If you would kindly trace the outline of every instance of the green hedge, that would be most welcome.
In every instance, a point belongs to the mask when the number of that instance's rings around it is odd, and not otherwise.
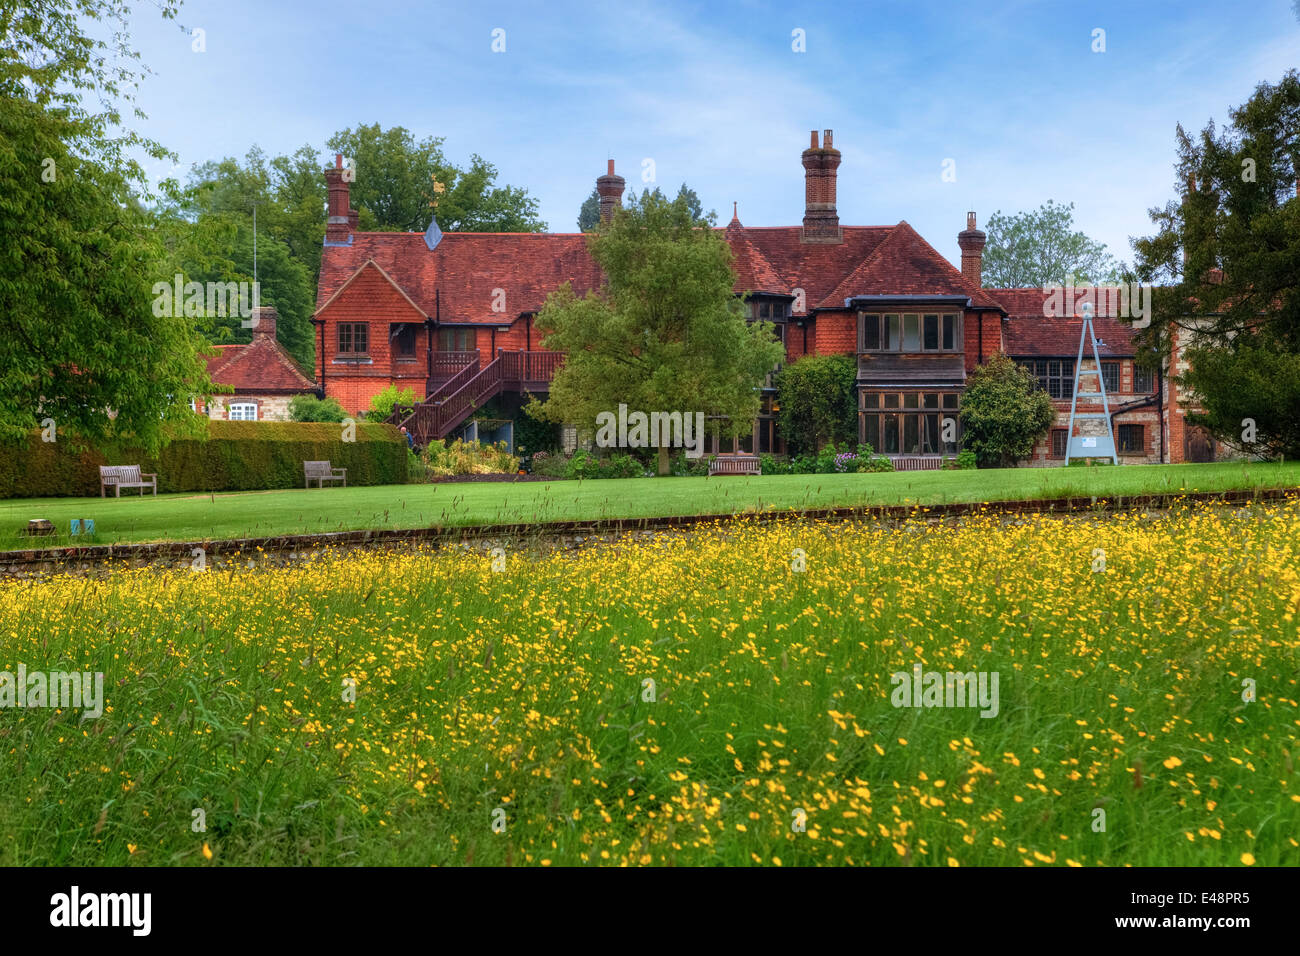
[[[158,473],[158,492],[250,490],[303,487],[303,460],[329,460],[334,466],[346,468],[348,485],[404,484],[407,479],[407,443],[397,428],[382,423],[356,423],[354,442],[344,442],[342,425],[330,423],[207,421],[207,439],[180,438],[173,441],[152,458],[126,448],[76,449],[67,438],[47,444],[34,432],[25,443],[0,443],[0,498],[99,496],[99,465],[139,464],[143,472]]]

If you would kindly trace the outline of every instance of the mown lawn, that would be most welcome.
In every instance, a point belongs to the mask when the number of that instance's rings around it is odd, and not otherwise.
[[[959,527],[890,529],[868,523],[746,523],[565,553],[508,554],[502,571],[479,551],[331,556],[285,570],[136,572],[0,584],[0,669],[103,671],[108,701],[103,717],[82,722],[76,710],[0,710],[0,866],[238,864],[1281,865],[1300,861],[1300,783],[1296,763],[1300,582],[1300,502],[1241,509],[1201,506],[1160,516],[965,522]],[[926,670],[998,674],[997,710],[894,707],[892,673]]]
[[[222,539],[350,530],[679,515],[871,505],[929,504],[1081,496],[1108,496],[1190,491],[1300,487],[1300,463],[1218,463],[1196,465],[992,470],[838,475],[639,479],[506,483],[471,483],[287,490],[209,495],[180,494],[146,498],[32,499],[0,502],[0,550],[60,544]],[[59,534],[34,540],[17,534],[31,518],[50,518]],[[69,538],[69,520],[94,518],[95,538]]]

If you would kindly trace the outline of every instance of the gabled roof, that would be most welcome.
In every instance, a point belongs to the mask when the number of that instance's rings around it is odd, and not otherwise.
[[[602,275],[586,250],[586,236],[580,233],[446,233],[433,251],[426,246],[423,233],[356,233],[350,246],[327,247],[323,252],[317,299],[317,313],[364,266],[372,261],[424,315],[435,316],[440,311],[435,292],[440,293],[441,320],[491,325],[510,322],[522,312],[540,310],[548,294],[567,280],[579,295],[601,284]],[[504,293],[504,312],[492,309],[503,298],[497,291]]]
[[[364,264],[349,276],[325,302],[319,305],[316,311],[317,315],[326,310],[331,304],[340,299],[353,282],[363,275],[368,269],[372,269],[398,293],[412,308],[422,318],[428,318],[428,314],[423,311],[392,278],[389,274],[372,259],[368,259]]]
[[[589,255],[586,235],[579,233],[445,233],[435,250],[428,250],[422,233],[354,233],[351,245],[324,248],[317,297],[318,316],[365,267],[372,264],[420,313],[448,322],[492,325],[509,323],[521,313],[541,310],[549,293],[568,281],[579,296],[602,285],[605,277]],[[999,304],[971,283],[904,221],[895,226],[844,226],[841,243],[804,243],[800,226],[746,228],[734,217],[725,228],[718,228],[731,247],[736,275],[735,291],[791,294],[802,288],[805,314],[815,308],[844,309],[844,300],[854,295],[883,294],[965,295],[979,307],[998,309]]]
[[[1003,351],[1011,357],[1045,356],[1076,356],[1078,351],[1083,319],[1071,317],[1052,317],[1043,315],[1044,303],[1050,296],[1039,288],[1017,289],[989,289],[984,291],[1000,303],[1009,315],[1003,326]],[[1092,322],[1098,341],[1098,353],[1105,357],[1131,357],[1137,353],[1131,326],[1115,318],[1097,317]],[[1085,358],[1091,358],[1090,348],[1085,345]]]
[[[235,387],[237,393],[300,393],[312,391],[316,388],[315,383],[306,377],[289,355],[271,334],[254,332],[252,343],[216,346],[217,356],[204,356],[210,378],[213,383]]]
[[[842,242],[838,244],[803,243],[801,226],[787,227],[741,227],[743,237],[754,254],[761,257],[781,282],[779,290],[789,294],[796,288],[803,289],[806,313],[810,311],[835,288],[837,284],[871,254],[894,227],[882,226],[842,226]]]
[[[869,256],[818,303],[819,308],[844,308],[846,300],[855,295],[878,294],[922,295],[967,295],[977,307],[1000,309],[999,304],[978,288],[922,238],[905,220],[896,225]]]

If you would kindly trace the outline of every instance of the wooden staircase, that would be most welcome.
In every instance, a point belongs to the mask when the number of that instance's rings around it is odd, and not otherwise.
[[[419,446],[443,439],[492,398],[504,392],[546,391],[564,357],[563,353],[544,351],[500,352],[497,357],[480,369],[476,363],[465,365],[416,406],[396,406],[388,421],[405,427]]]

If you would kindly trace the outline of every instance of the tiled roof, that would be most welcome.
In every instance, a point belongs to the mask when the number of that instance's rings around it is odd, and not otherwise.
[[[216,346],[217,355],[205,358],[210,379],[215,384],[233,386],[237,393],[299,393],[315,390],[315,383],[306,377],[283,348],[275,341],[273,335],[254,332],[252,343]]]
[[[1078,353],[1082,322],[1080,318],[1043,316],[1043,307],[1047,295],[1039,288],[1022,289],[986,289],[986,293],[1001,304],[1009,316],[1003,327],[1003,344],[1005,353],[1010,356],[1072,356]],[[1136,354],[1131,326],[1114,318],[1098,317],[1092,321],[1098,340],[1098,353],[1110,357],[1128,357]],[[1090,351],[1085,345],[1085,357],[1090,357]]]
[[[350,278],[371,259],[425,315],[438,315],[435,293],[440,293],[441,321],[497,324],[542,307],[548,294],[567,280],[579,295],[600,285],[604,278],[587,251],[587,237],[580,233],[446,233],[434,251],[427,248],[422,233],[354,233],[351,244],[324,248],[317,299],[318,313]],[[737,279],[734,290],[791,294],[802,288],[806,308],[843,308],[845,298],[859,294],[968,294],[979,307],[998,308],[998,304],[971,283],[904,221],[895,226],[844,226],[840,244],[802,242],[800,226],[746,228],[735,218],[721,231],[731,246]],[[505,293],[505,312],[493,311],[499,289]]]
[[[846,299],[856,295],[879,294],[919,295],[968,295],[976,306],[995,309],[1000,305],[978,288],[922,238],[905,220],[892,229],[871,255],[819,302],[820,308],[843,308]]]
[[[317,297],[318,311],[356,271],[372,259],[427,316],[441,315],[442,321],[493,324],[511,321],[522,312],[540,310],[548,294],[568,280],[579,295],[601,283],[601,273],[588,253],[583,233],[446,233],[433,251],[426,246],[423,233],[355,233],[351,245],[324,248]],[[505,294],[505,313],[492,311],[494,302],[499,302],[498,288]],[[440,311],[434,292],[440,293]]]

